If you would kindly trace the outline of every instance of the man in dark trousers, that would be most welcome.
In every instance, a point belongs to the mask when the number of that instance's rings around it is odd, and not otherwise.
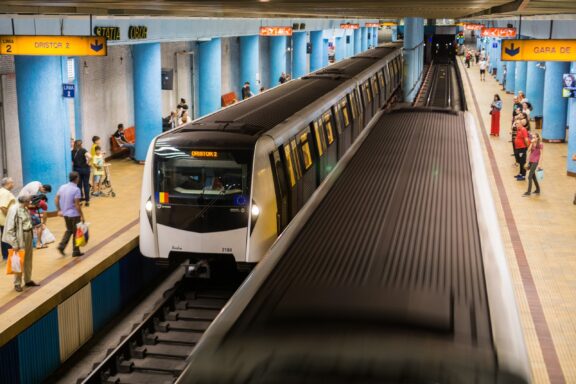
[[[66,231],[58,247],[59,252],[64,256],[65,255],[64,251],[71,237],[72,237],[73,247],[73,251],[72,256],[75,257],[83,256],[75,241],[76,225],[81,222],[84,222],[84,217],[80,203],[81,195],[80,189],[78,188],[79,176],[77,172],[74,171],[69,173],[69,183],[62,185],[58,191],[55,200],[55,204],[58,211],[58,215],[64,217],[66,227]]]
[[[253,96],[253,94],[250,88],[250,82],[246,81],[248,82],[245,82],[243,87],[242,90],[242,99],[244,100],[252,96]]]

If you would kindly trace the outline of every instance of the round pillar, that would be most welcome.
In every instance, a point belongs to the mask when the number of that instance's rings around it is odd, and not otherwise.
[[[345,36],[343,37],[336,37],[335,40],[335,61],[337,62],[345,58],[346,53]]]
[[[361,32],[361,51],[363,52],[367,50],[368,48],[368,28],[364,27],[362,27],[360,28]]]
[[[307,60],[306,49],[306,32],[294,32],[292,37],[293,41],[292,52],[292,58],[293,62],[292,67],[292,78],[298,78],[304,76],[307,72],[307,65],[306,58]]]
[[[323,31],[312,31],[310,34],[310,40],[312,47],[312,51],[310,57],[310,72],[314,72],[322,67],[322,63],[323,41],[322,37]]]
[[[576,161],[572,160],[572,158],[576,153],[576,98],[568,98],[568,118],[567,120],[569,129],[568,134],[568,147],[567,166],[567,170],[568,174],[572,176],[576,176]],[[571,63],[570,73],[576,73],[576,61]]]
[[[273,87],[279,85],[279,79],[282,73],[286,71],[286,60],[287,36],[271,36],[270,39],[270,52],[269,56],[270,62],[270,87]]]
[[[199,63],[199,115],[203,116],[219,110],[221,106],[220,94],[221,92],[221,42],[219,38],[215,38],[209,41],[202,41],[198,43],[199,57],[198,59]]]
[[[327,66],[329,62],[328,59],[329,43],[329,39],[323,39],[322,60],[322,67],[326,67]]]
[[[505,89],[507,93],[514,93],[515,89],[516,62],[512,61],[507,61],[509,62],[505,62],[507,69],[505,85]]]
[[[542,139],[549,141],[564,141],[566,137],[567,109],[568,100],[562,96],[562,86],[563,74],[569,72],[569,62],[546,62],[546,66],[544,83],[543,102],[543,117]]]
[[[257,74],[259,70],[259,35],[252,35],[250,36],[240,36],[240,83],[238,86],[237,93],[240,100],[241,98],[242,90],[241,89],[246,81],[250,82],[250,86],[251,90],[254,94],[258,94],[257,78]]]
[[[520,90],[526,94],[526,84],[527,68],[528,64],[524,61],[517,61],[515,68],[515,84],[514,93],[517,94]]]
[[[359,29],[355,29],[354,32],[354,55],[360,54],[362,50],[361,47],[361,30]]]
[[[530,61],[527,65],[527,71],[526,92],[525,94],[529,101],[532,105],[533,109],[531,113],[532,118],[543,115],[543,100],[544,78],[545,71],[544,68],[540,67],[537,62]]]

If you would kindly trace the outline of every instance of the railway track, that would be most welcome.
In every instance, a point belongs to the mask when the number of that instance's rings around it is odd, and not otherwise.
[[[227,302],[239,285],[241,280],[225,283],[206,280],[184,278],[173,288],[165,293],[163,298],[149,315],[127,335],[123,339],[117,347],[109,351],[106,359],[96,366],[88,376],[78,380],[78,383],[93,384],[164,384],[173,383],[186,367],[186,359],[191,353],[199,339]]]

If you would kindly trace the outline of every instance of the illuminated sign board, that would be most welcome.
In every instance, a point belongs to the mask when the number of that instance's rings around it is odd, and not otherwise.
[[[503,40],[501,50],[501,60],[506,61],[558,61],[569,62],[576,61],[576,40]]]
[[[381,26],[386,27],[396,26],[399,25],[395,22],[383,22],[382,21]]]
[[[292,36],[293,31],[292,27],[269,26],[267,27],[260,27],[259,34],[261,36]]]
[[[217,151],[191,151],[191,156],[195,158],[218,158],[218,156],[219,156]]]
[[[486,27],[482,24],[465,24],[465,29],[468,30],[481,30]]]
[[[106,56],[107,50],[106,38],[99,36],[94,37],[82,36],[0,36],[0,54],[7,55],[24,55],[47,56]]]
[[[481,31],[481,36],[484,37],[511,38],[516,37],[516,28],[482,28]]]
[[[120,40],[120,28],[118,27],[109,27],[95,26],[93,30],[94,35],[99,36],[105,37],[108,40]]]
[[[378,23],[365,23],[365,27],[372,28],[376,28],[380,27],[380,24]]]
[[[340,24],[340,28],[343,29],[351,29],[353,30],[361,28],[359,24],[352,24],[348,23],[346,24]]]

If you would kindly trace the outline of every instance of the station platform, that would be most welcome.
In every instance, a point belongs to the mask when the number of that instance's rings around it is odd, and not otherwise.
[[[576,248],[576,206],[572,202],[576,188],[576,180],[566,175],[567,144],[544,143],[542,167],[546,174],[541,184],[541,195],[522,196],[527,189],[527,181],[518,182],[514,177],[518,172],[518,166],[513,166],[512,147],[510,141],[513,95],[507,94],[493,77],[488,75],[485,82],[480,81],[478,64],[468,69],[458,60],[464,84],[469,110],[476,115],[478,126],[481,130],[493,194],[497,209],[508,262],[512,277],[535,383],[576,383],[576,320],[573,315],[576,311],[576,260],[573,253]],[[499,93],[503,102],[499,137],[490,136],[490,108],[494,95]]]
[[[85,220],[90,223],[90,238],[88,244],[82,249],[85,255],[81,257],[71,257],[72,245],[68,245],[65,256],[60,255],[56,247],[61,238],[65,228],[63,219],[59,217],[48,217],[47,225],[56,238],[56,242],[49,245],[46,249],[34,250],[32,277],[39,287],[27,288],[21,293],[15,292],[13,284],[13,277],[5,274],[6,262],[0,261],[0,347],[29,327],[120,259],[138,246],[138,215],[142,174],[143,167],[129,160],[111,160],[112,186],[117,196],[91,198],[90,207],[84,207]]]

